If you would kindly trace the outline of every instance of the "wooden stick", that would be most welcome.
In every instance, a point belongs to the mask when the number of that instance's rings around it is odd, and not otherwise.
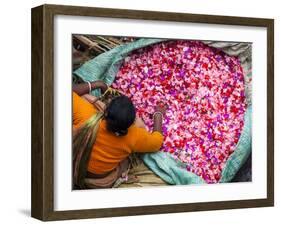
[[[100,53],[100,51],[105,52],[106,50],[98,45],[96,42],[94,42],[88,38],[82,35],[74,35],[74,38],[78,40],[80,42],[87,47],[89,48],[87,49],[97,49]]]

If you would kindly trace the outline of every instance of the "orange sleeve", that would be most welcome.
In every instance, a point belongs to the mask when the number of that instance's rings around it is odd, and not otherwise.
[[[98,112],[97,111],[94,107],[94,106],[84,99],[74,92],[73,93],[73,123],[74,127],[77,127],[84,123],[87,120],[94,114]]]
[[[161,133],[156,131],[151,133],[146,130],[147,129],[141,128],[136,128],[137,130],[136,134],[137,138],[137,140],[133,148],[134,151],[137,152],[154,152],[159,151],[163,142],[164,137],[163,136]]]

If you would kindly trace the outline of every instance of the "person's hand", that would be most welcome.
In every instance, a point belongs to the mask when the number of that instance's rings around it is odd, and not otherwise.
[[[165,114],[167,109],[167,105],[166,105],[163,103],[158,103],[156,107],[155,108],[155,112],[161,112],[164,116]]]
[[[108,89],[108,85],[104,82],[102,80],[99,80],[95,81],[91,83],[92,87],[92,89],[100,88],[102,93],[103,93]]]
[[[92,104],[95,103],[98,99],[98,97],[92,96],[94,95],[86,94],[81,97],[85,99],[90,103]]]
[[[102,112],[104,111],[106,106],[105,105],[102,101],[98,100],[98,98],[92,95],[86,94],[81,97],[83,98],[89,102],[90,103],[94,105],[96,109],[97,109]]]
[[[161,133],[162,135],[162,125],[163,117],[166,112],[167,108],[167,105],[163,103],[158,103],[156,107],[155,108],[155,113],[153,115],[154,124],[153,127],[153,131],[157,131]]]

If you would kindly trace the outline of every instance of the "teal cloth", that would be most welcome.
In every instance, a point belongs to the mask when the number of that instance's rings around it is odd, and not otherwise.
[[[249,156],[251,152],[251,148],[252,126],[252,106],[249,106],[245,114],[244,119],[244,126],[240,137],[237,145],[234,152],[230,155],[222,172],[220,181],[218,182],[222,183],[231,181],[240,168],[245,162]]]
[[[154,152],[156,153],[147,154],[143,154],[142,158],[146,165],[156,174],[162,179],[169,184],[175,185],[198,184],[202,184],[206,183],[202,178],[193,173],[186,170],[186,165],[183,163],[179,161],[174,159],[171,155],[171,154],[164,152]]]
[[[109,85],[112,84],[124,58],[129,55],[132,51],[146,46],[165,41],[165,39],[151,39],[140,39],[134,42],[122,45],[119,46],[98,56],[97,57],[86,62],[81,67],[74,71],[74,74],[78,76],[85,81],[91,81],[102,80]],[[183,185],[188,184],[200,184],[206,182],[198,176],[186,170],[184,164],[177,161],[167,153],[160,152],[149,154],[144,154],[142,158],[146,165],[156,174],[169,184],[179,184]],[[221,183],[228,182],[232,179],[240,168],[244,163],[251,152],[251,106],[249,106],[245,115],[245,124],[235,151],[228,159],[222,172]],[[91,93],[96,96],[100,95],[100,91],[96,90]]]
[[[134,42],[128,44],[124,44],[114,48],[104,53],[99,55],[93,59],[89,60],[76,70],[73,73],[81,78],[82,80],[91,82],[97,80],[103,80],[106,84],[110,85],[112,84],[119,69],[122,63],[124,58],[134,50],[153,44],[166,40],[164,39],[149,39],[140,39]],[[100,90],[95,90],[91,92],[93,95],[98,96],[100,95]]]

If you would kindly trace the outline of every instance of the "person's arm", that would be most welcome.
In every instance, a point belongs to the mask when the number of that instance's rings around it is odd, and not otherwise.
[[[162,134],[160,132],[156,131],[152,132],[152,133],[143,128],[137,128],[136,126],[135,131],[136,131],[135,134],[136,142],[133,147],[133,151],[136,152],[140,152],[144,153],[149,152],[154,152],[159,151],[160,147],[161,148],[164,138]]]
[[[162,129],[163,115],[165,114],[166,110],[167,107],[163,105],[157,105],[155,109],[155,113],[153,115],[154,124],[153,127],[153,131],[157,131],[161,133],[162,135]]]
[[[153,116],[154,124],[153,132],[151,133],[142,128],[138,128],[138,134],[136,135],[137,139],[137,143],[136,141],[134,148],[134,151],[139,152],[155,152],[159,150],[160,149],[164,139],[162,132],[162,127],[163,115],[165,114],[167,106],[162,105],[158,105],[155,109],[155,112]]]
[[[86,100],[90,103],[94,105],[95,108],[101,112],[104,112],[106,106],[105,105],[105,104],[96,97],[92,95],[88,94],[86,94],[81,97]]]
[[[97,80],[99,81],[90,82],[90,86],[89,88],[89,83],[74,84],[72,88],[74,92],[80,96],[84,95],[89,93],[90,89],[92,90],[100,88],[103,94],[107,89],[108,87],[103,81]]]

